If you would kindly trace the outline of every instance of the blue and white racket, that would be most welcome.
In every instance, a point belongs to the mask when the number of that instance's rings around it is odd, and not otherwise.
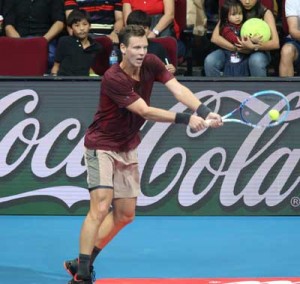
[[[222,117],[222,122],[231,122],[243,124],[255,128],[267,128],[276,126],[282,124],[286,119],[290,111],[290,105],[288,100],[282,93],[272,90],[265,90],[256,93],[242,101],[240,105],[232,111]],[[211,120],[207,120],[208,124],[210,124]]]

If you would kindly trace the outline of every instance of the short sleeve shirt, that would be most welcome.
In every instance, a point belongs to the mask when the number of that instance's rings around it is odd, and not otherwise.
[[[165,13],[164,12],[164,5],[163,0],[123,0],[123,4],[125,4],[126,3],[131,5],[131,9],[134,10],[141,10],[150,15],[161,14]]]
[[[90,15],[91,19],[91,32],[95,32],[108,33],[112,30],[115,22],[115,12],[117,11],[122,12],[122,0],[106,0],[108,1],[100,0],[64,0],[65,11],[69,10],[78,9],[87,11]]]
[[[90,149],[98,149],[116,151],[128,151],[137,147],[140,142],[140,138],[139,131],[145,120],[140,116],[130,111],[125,108],[140,98],[141,98],[150,106],[150,99],[154,82],[156,81],[164,84],[175,77],[169,72],[159,58],[151,54],[147,54],[141,67],[140,74],[140,81],[136,81],[130,77],[120,68],[119,64],[113,65],[104,75],[101,86],[100,97],[100,101],[93,122],[88,129],[85,136],[85,146]]]
[[[22,37],[31,36],[42,36],[47,33],[51,26],[57,21],[64,22],[65,19],[63,3],[61,0],[40,0],[30,1],[10,0],[4,3],[5,25],[11,25],[15,27],[15,28]]]
[[[300,3],[299,1],[291,0],[286,0],[285,7],[286,18],[287,17],[289,17],[294,16],[298,18],[298,27],[300,30]]]
[[[64,76],[89,76],[89,71],[95,60],[97,53],[100,52],[101,48],[100,44],[96,42],[91,38],[89,38],[90,46],[84,49],[80,41],[77,37],[71,36],[65,36],[60,38],[56,51],[55,62],[60,63],[60,67],[57,75]]]

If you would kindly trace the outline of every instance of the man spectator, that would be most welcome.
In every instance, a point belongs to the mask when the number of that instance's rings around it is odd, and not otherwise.
[[[279,75],[282,77],[290,77],[294,76],[294,66],[299,66],[300,62],[300,31],[299,24],[300,18],[300,12],[298,8],[300,4],[300,0],[286,0],[285,5],[285,13],[288,29],[289,34],[286,39],[285,44],[282,46],[281,51],[280,61],[279,68]]]
[[[5,28],[5,35],[12,38],[29,37],[39,37],[43,36],[49,43],[49,68],[53,65],[57,40],[57,38],[64,28],[64,12],[62,0],[10,0],[4,2]]]
[[[95,35],[100,34],[104,34],[111,38],[114,43],[118,43],[118,33],[122,28],[124,23],[123,21],[122,4],[122,0],[93,1],[83,0],[80,1],[76,0],[65,0],[64,2],[66,18],[70,14],[73,9],[78,9],[87,11],[90,15],[91,19],[91,28],[90,32]]]

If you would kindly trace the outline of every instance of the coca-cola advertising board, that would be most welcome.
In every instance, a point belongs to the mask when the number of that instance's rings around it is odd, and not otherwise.
[[[216,112],[224,114],[236,107],[243,99],[259,90],[272,89],[283,93],[289,99],[292,109],[285,123],[277,127],[265,129],[256,129],[243,125],[228,123],[217,129],[208,129],[194,134],[187,126],[164,123],[146,122],[141,130],[142,142],[139,147],[140,172],[142,194],[138,197],[137,215],[300,215],[300,111],[299,107],[300,91],[298,80],[246,80],[181,80],[188,87],[204,102]],[[83,140],[85,131],[91,122],[99,101],[100,79],[63,79],[59,78],[29,79],[2,79],[0,87],[0,214],[34,214],[79,215],[87,213],[89,197],[86,181],[86,170],[83,159]],[[152,105],[176,112],[188,112],[185,106],[177,102],[170,92],[162,84],[155,84],[152,99]]]

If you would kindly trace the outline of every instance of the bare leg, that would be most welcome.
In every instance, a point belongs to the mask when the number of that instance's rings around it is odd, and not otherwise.
[[[294,45],[290,44],[286,44],[282,47],[281,52],[279,68],[279,75],[282,77],[290,77],[294,76],[294,66],[293,64],[297,57],[298,57],[298,53]]]
[[[90,272],[90,257],[94,246],[97,233],[101,224],[107,215],[113,196],[113,191],[110,189],[98,189],[90,192],[90,209],[83,223],[80,235],[80,250],[78,272],[77,270],[78,279],[84,279],[89,276]]]
[[[106,246],[121,229],[131,222],[132,222],[135,216],[136,198],[121,198],[113,200],[114,209],[106,216],[99,229],[98,234],[96,238],[95,246],[102,249]]]

